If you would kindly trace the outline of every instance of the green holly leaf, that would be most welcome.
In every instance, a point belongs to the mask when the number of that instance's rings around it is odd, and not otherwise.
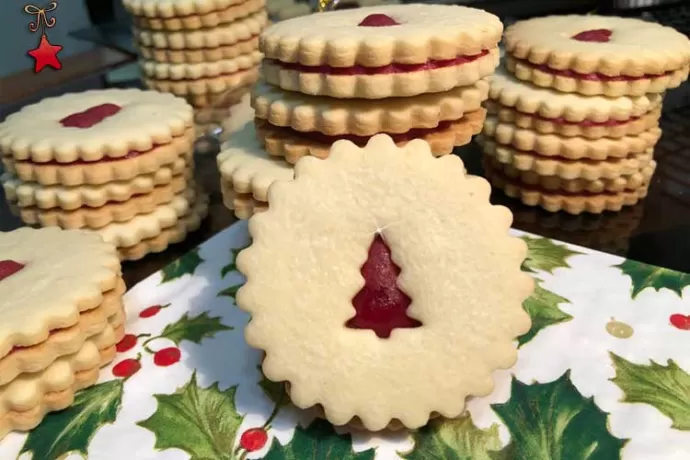
[[[238,414],[235,404],[236,385],[222,392],[216,383],[207,388],[199,387],[194,373],[189,382],[172,394],[168,395],[154,395],[157,401],[157,409],[151,417],[136,424],[152,432],[156,436],[155,448],[159,450],[179,449],[187,453],[193,460],[211,460],[232,459],[236,435],[244,417]]]
[[[665,268],[650,265],[630,260],[626,260],[615,267],[620,269],[623,274],[631,278],[632,286],[632,291],[631,296],[634,300],[645,288],[652,288],[658,291],[662,288],[666,288],[674,292],[681,297],[683,289],[690,284],[690,275]]]
[[[567,372],[553,383],[526,385],[514,379],[512,383],[511,396],[508,402],[491,406],[509,429],[512,443],[504,450],[505,457],[514,460],[608,460],[619,459],[625,441],[611,435],[607,428],[607,414],[597,407],[591,398],[584,398],[573,385]]]
[[[543,289],[538,280],[535,280],[535,289],[533,294],[522,304],[532,319],[532,325],[529,331],[518,338],[519,345],[521,346],[533,339],[539,331],[546,327],[571,320],[573,317],[565,313],[558,308],[558,304],[570,302],[568,300],[550,291]]]
[[[494,424],[487,430],[478,429],[473,423],[469,415],[452,420],[444,420],[440,418],[432,420],[425,426],[412,434],[415,442],[414,448],[410,453],[401,455],[404,460],[421,460],[434,459],[457,460],[492,460],[491,452],[501,451],[502,447],[498,433],[498,425]]]
[[[97,431],[104,425],[114,423],[121,405],[123,389],[123,380],[117,379],[95,385],[76,393],[74,402],[69,408],[47,415],[39,426],[29,432],[20,453],[31,453],[33,459],[51,459],[60,458],[69,453],[77,453],[86,458],[89,445]]]
[[[300,426],[296,427],[294,435],[289,444],[283,446],[274,438],[269,450],[264,459],[271,460],[278,460],[282,459],[293,460],[309,459],[314,460],[373,460],[375,456],[375,450],[371,449],[361,452],[353,452],[350,434],[338,435],[331,424],[324,420],[317,418],[305,429]]]
[[[199,248],[196,248],[168,265],[162,269],[162,278],[160,284],[162,284],[182,277],[185,275],[193,275],[198,266],[205,261],[199,256]]]
[[[552,274],[555,268],[570,268],[566,260],[570,257],[581,253],[572,250],[561,244],[557,244],[548,238],[523,236],[522,239],[527,243],[528,249],[528,254],[526,259],[523,264],[523,270],[529,272],[545,271]]]
[[[222,324],[218,317],[210,317],[206,311],[197,316],[190,318],[187,312],[176,322],[166,326],[158,337],[161,338],[166,338],[172,341],[178,346],[182,340],[186,340],[198,344],[205,338],[210,338],[219,332],[232,330],[235,328]]]
[[[236,296],[237,292],[242,286],[242,284],[237,285],[231,286],[220,291],[217,295],[219,297],[224,296],[229,297],[233,299],[233,301],[236,301]]]
[[[288,403],[288,399],[286,396],[286,392],[285,387],[283,383],[275,382],[267,379],[261,370],[261,366],[258,364],[259,371],[261,374],[261,379],[258,383],[261,388],[267,397],[277,405],[280,406],[286,405]]]
[[[610,352],[611,359],[617,375],[611,379],[625,394],[621,402],[649,404],[671,419],[673,423],[672,427],[679,430],[690,431],[690,375],[681,368],[672,360],[668,360],[666,366],[651,361],[649,365],[641,365],[630,362]]]
[[[224,278],[227,274],[232,272],[237,271],[236,262],[237,255],[246,247],[240,248],[231,248],[231,262],[223,267],[221,270],[221,278]]]

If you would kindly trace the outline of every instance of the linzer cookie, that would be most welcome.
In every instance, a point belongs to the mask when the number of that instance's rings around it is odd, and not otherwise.
[[[207,28],[225,24],[245,17],[264,8],[266,0],[190,0],[180,1],[158,0],[124,0],[124,6],[134,17],[135,23],[138,27],[156,30],[171,30],[171,31]]]
[[[231,186],[225,183],[221,183],[221,189],[224,205],[233,212],[238,219],[245,220],[250,218],[256,213],[264,211],[268,209],[268,204],[269,203],[257,200],[250,194],[240,194],[235,192]]]
[[[654,127],[637,135],[624,136],[616,139],[608,138],[589,139],[581,137],[567,137],[554,134],[544,134],[528,129],[524,129],[512,124],[500,121],[494,116],[487,116],[484,125],[484,135],[494,139],[497,143],[511,146],[519,150],[532,151],[544,156],[556,156],[572,160],[584,159],[603,160],[610,157],[623,158],[633,154],[642,153],[654,147],[661,135],[661,128]]]
[[[305,157],[295,165],[295,180],[275,182],[268,191],[269,209],[253,216],[248,225],[253,244],[238,255],[237,267],[248,279],[236,294],[237,305],[252,316],[244,332],[248,344],[265,352],[262,370],[269,380],[288,383],[289,396],[298,408],[321,406],[327,419],[336,426],[356,422],[375,432],[396,421],[409,428],[422,427],[435,412],[452,419],[466,411],[465,398],[490,394],[493,388],[492,371],[511,367],[517,358],[515,339],[530,328],[530,320],[521,303],[533,292],[533,280],[519,269],[527,254],[525,242],[508,234],[513,215],[506,208],[489,204],[490,186],[483,178],[465,175],[462,161],[454,154],[435,159],[426,142],[417,139],[400,148],[386,135],[376,135],[362,149],[347,141],[337,141],[327,159]]]
[[[481,80],[471,86],[459,87],[440,93],[433,93],[403,98],[390,98],[377,100],[353,99],[338,99],[288,92],[261,82],[255,88],[252,102],[257,120],[257,129],[268,153],[285,157],[291,164],[306,154],[326,158],[331,145],[338,140],[347,139],[362,147],[374,134],[385,133],[392,137],[398,145],[403,145],[410,140],[420,137],[429,143],[435,155],[450,154],[454,147],[467,144],[481,130],[486,111],[480,106],[488,94],[488,82]]]
[[[260,49],[265,55],[263,75],[267,82],[290,91],[340,98],[356,98],[375,99],[411,96],[427,93],[447,91],[458,86],[470,85],[493,72],[499,61],[498,43],[502,32],[502,24],[496,16],[477,9],[446,5],[385,5],[371,7],[320,13],[317,21],[315,16],[305,16],[273,24],[260,35]]]
[[[550,212],[564,211],[570,214],[578,214],[585,212],[598,214],[607,211],[619,211],[625,206],[632,206],[645,197],[648,190],[648,184],[637,189],[614,192],[589,193],[585,192],[577,193],[571,193],[564,191],[550,191],[540,187],[529,185],[517,179],[512,179],[491,168],[487,168],[484,173],[494,186],[503,190],[506,195],[520,200],[524,204],[530,206],[539,206]]]
[[[601,95],[616,97],[627,95],[640,96],[646,93],[664,93],[667,89],[677,87],[687,79],[690,62],[690,39],[671,28],[654,23],[637,19],[589,15],[583,16],[569,15],[537,18],[518,22],[505,29],[506,67],[521,80],[530,81],[538,86],[554,88],[563,92],[575,92],[587,95]]]
[[[489,95],[492,103],[487,106],[490,114],[495,115],[502,122],[513,124],[521,128],[529,129],[545,134],[556,134],[569,137],[578,136],[593,139],[604,137],[620,138],[626,136],[637,135],[658,125],[662,98],[661,94],[650,94],[638,96],[622,96],[614,98],[599,96],[584,96],[574,93],[564,93],[547,88],[542,88],[520,81],[500,67],[490,79],[491,85]]]

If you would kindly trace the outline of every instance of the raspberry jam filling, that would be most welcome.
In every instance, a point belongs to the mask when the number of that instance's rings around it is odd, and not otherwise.
[[[397,287],[397,279],[401,270],[392,261],[390,248],[386,244],[381,236],[377,234],[369,249],[368,258],[360,269],[366,285],[355,295],[352,302],[356,312],[354,317],[347,321],[346,326],[355,329],[372,329],[379,338],[389,338],[392,330],[398,328],[413,328],[420,327],[422,323],[408,316],[406,311],[411,302],[410,298]]]
[[[0,260],[0,281],[1,281],[22,270],[25,266],[25,265],[15,261],[11,260]]]
[[[602,81],[606,82],[619,81],[634,81],[648,79],[658,78],[663,76],[672,74],[675,70],[670,70],[660,74],[646,74],[639,76],[631,76],[623,75],[611,76],[596,72],[590,73],[580,73],[570,69],[564,69],[562,70],[554,69],[545,64],[535,64],[523,59],[514,59],[518,62],[546,73],[580,80],[593,81]]]
[[[371,14],[365,17],[358,25],[360,27],[384,27],[400,25],[396,20],[385,14]]]
[[[630,118],[623,120],[610,119],[600,122],[589,120],[586,119],[578,122],[569,121],[562,117],[551,118],[543,117],[537,114],[532,114],[521,112],[519,113],[538,119],[561,125],[575,125],[585,127],[611,127],[624,125],[640,119],[640,116]]]
[[[608,29],[593,29],[589,30],[583,31],[571,37],[573,39],[577,41],[590,42],[595,42],[602,43],[609,42],[612,34],[612,31]]]
[[[327,135],[317,131],[305,132],[298,131],[287,127],[281,127],[270,125],[272,129],[287,137],[298,138],[321,144],[329,145],[339,140],[348,140],[359,146],[364,146],[372,136],[363,136],[351,134],[333,135]],[[403,133],[383,133],[391,137],[395,143],[401,143],[410,141],[417,138],[422,138],[431,134],[449,129],[455,121],[443,121],[433,128],[415,128]]]
[[[420,71],[426,71],[455,66],[475,61],[489,54],[489,50],[484,50],[480,53],[475,55],[460,55],[453,59],[441,60],[430,60],[424,63],[416,64],[393,63],[385,66],[375,67],[367,67],[359,65],[348,67],[334,67],[326,65],[314,66],[309,66],[297,63],[288,63],[275,60],[267,60],[273,64],[281,67],[284,69],[298,71],[302,73],[313,73],[335,75],[375,75],[386,74],[409,73]]]
[[[106,103],[91,107],[81,112],[74,113],[58,121],[65,127],[71,127],[83,129],[89,128],[101,122],[105,119],[118,113],[122,108],[116,104]]]
[[[53,160],[46,162],[22,161],[17,163],[24,163],[42,166],[47,165],[67,166],[78,165],[87,165],[122,161],[134,158],[147,153],[160,146],[158,145],[154,145],[153,148],[145,151],[130,151],[124,156],[115,158],[113,157],[104,157],[98,160],[90,161],[82,160],[78,160],[71,162],[58,162],[57,160]]]

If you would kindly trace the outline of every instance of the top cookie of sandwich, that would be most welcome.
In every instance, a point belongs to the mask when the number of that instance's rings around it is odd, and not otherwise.
[[[416,5],[386,5],[321,13],[317,16],[305,16],[277,23],[265,30],[260,37],[260,49],[266,56],[265,66],[275,78],[265,74],[270,83],[279,85],[284,89],[337,97],[355,97],[378,98],[444,91],[456,86],[471,84],[492,72],[498,59],[497,46],[502,33],[502,24],[496,16],[478,9],[448,5]],[[354,89],[340,81],[335,89],[322,89],[329,81],[317,87],[303,80],[317,77],[344,80],[369,79],[384,88]],[[396,85],[395,78],[409,80],[398,90],[393,89],[391,94],[380,94],[392,91],[385,86]],[[400,94],[407,86],[414,94]]]
[[[678,85],[686,79],[690,62],[690,39],[671,28],[636,19],[615,17],[566,15],[537,18],[518,22],[506,28],[504,42],[506,47],[508,68],[523,80],[530,80],[540,86],[554,87],[563,92],[578,92],[589,95],[604,94],[609,96],[638,95],[650,92],[661,92]]]
[[[145,152],[157,146],[170,143],[175,138],[184,135],[193,122],[193,109],[184,99],[165,93],[135,89],[109,89],[66,94],[61,96],[49,98],[28,106],[9,116],[0,126],[0,152],[19,161],[71,163],[77,161],[91,162],[124,157],[131,152]]]
[[[233,5],[241,3],[244,0],[123,0],[124,8],[133,15],[140,16],[157,18],[161,17],[166,18],[205,14],[220,10],[223,10]]]

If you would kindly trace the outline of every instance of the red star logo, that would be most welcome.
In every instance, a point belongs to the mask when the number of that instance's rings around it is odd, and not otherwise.
[[[57,55],[64,47],[57,45],[53,45],[48,41],[47,36],[43,33],[39,46],[35,49],[28,51],[28,55],[34,58],[35,61],[34,72],[37,73],[47,66],[52,67],[57,70],[60,70],[62,66],[57,56]]]

